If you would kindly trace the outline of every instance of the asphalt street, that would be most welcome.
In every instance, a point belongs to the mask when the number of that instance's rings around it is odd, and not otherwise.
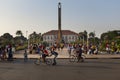
[[[76,63],[78,62],[72,63],[68,61],[70,60],[66,59],[58,59],[57,61],[57,65],[55,66],[49,65],[51,66],[45,65],[47,64],[35,65],[34,63],[35,59],[29,59],[28,62],[24,62],[23,59],[15,59],[15,60],[11,62],[5,61],[0,62],[0,80],[120,80],[120,59],[86,59],[85,62],[81,63]]]

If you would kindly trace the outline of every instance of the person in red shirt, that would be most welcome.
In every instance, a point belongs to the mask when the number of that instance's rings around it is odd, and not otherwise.
[[[42,53],[43,52],[42,56],[43,60],[44,63],[45,61],[46,56],[50,55],[49,54],[47,50],[46,50],[44,46]]]

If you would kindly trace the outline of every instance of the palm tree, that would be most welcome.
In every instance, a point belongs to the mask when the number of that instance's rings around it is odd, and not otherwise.
[[[16,31],[16,35],[19,35],[14,38],[16,43],[22,44],[28,39],[24,37],[22,32],[23,31],[20,30]]]
[[[90,32],[89,35],[90,38],[94,38],[95,37],[95,33],[94,32]]]
[[[21,30],[18,30],[16,33],[16,35],[21,36],[23,36],[23,34]]]

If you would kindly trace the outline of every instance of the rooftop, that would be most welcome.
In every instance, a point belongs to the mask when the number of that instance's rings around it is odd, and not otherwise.
[[[77,35],[79,34],[75,32],[70,30],[61,30],[62,34],[65,35]],[[49,31],[43,34],[44,35],[54,35],[58,34],[58,30],[52,30],[50,31]]]

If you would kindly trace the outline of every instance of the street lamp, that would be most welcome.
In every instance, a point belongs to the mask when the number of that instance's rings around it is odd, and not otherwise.
[[[89,35],[87,33],[87,53],[89,50]]]

